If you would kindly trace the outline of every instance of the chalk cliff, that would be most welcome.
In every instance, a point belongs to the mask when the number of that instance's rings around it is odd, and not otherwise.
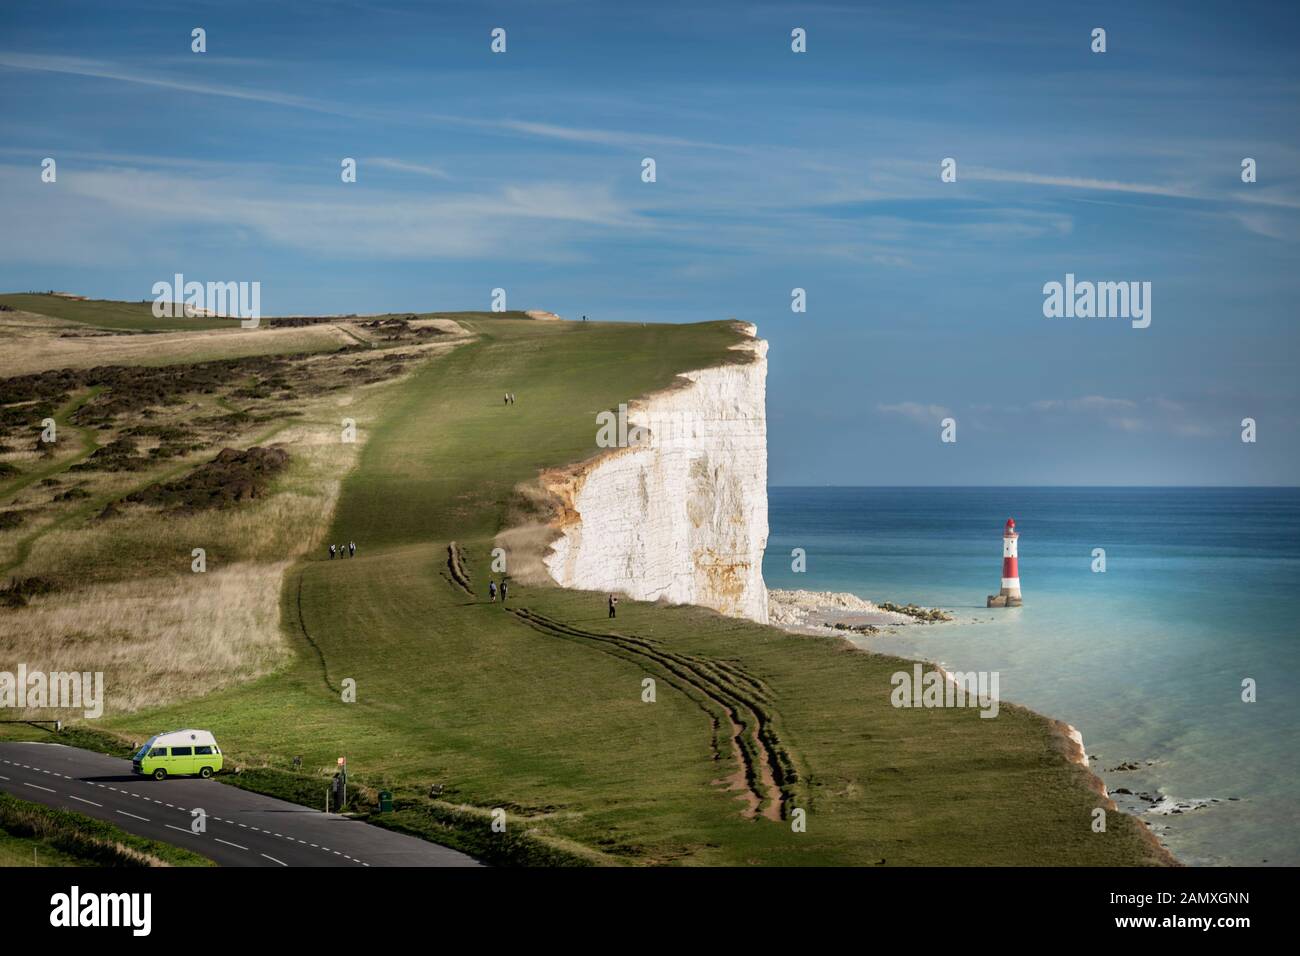
[[[768,534],[765,392],[767,342],[757,339],[754,325],[738,324],[749,338],[734,347],[751,353],[749,361],[685,372],[675,386],[628,404],[627,430],[645,429],[640,444],[613,449],[578,468],[544,476],[543,482],[562,504],[554,526],[559,533],[544,560],[551,577],[562,586],[621,593],[636,599],[697,604],[764,623],[768,620],[767,594],[760,569]]]

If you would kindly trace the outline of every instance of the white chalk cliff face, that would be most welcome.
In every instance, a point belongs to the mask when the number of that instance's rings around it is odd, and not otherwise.
[[[690,371],[678,377],[678,385],[629,404],[627,419],[629,432],[638,425],[649,433],[641,445],[615,449],[572,471],[544,476],[544,482],[563,504],[556,525],[560,534],[544,560],[551,577],[562,586],[621,593],[636,599],[703,605],[729,615],[768,622],[767,594],[760,569],[768,535],[765,393],[767,343],[756,338],[756,326],[741,326],[750,339],[737,346],[753,353],[749,362]]]

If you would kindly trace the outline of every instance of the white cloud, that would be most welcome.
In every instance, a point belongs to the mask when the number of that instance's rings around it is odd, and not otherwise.
[[[362,165],[373,165],[382,168],[440,179],[451,179],[450,175],[444,170],[439,167],[427,164],[417,164],[386,157],[371,157],[362,159]]]
[[[196,176],[123,168],[79,170],[75,176],[60,176],[58,192],[47,189],[26,167],[0,166],[0,203],[18,221],[42,221],[42,244],[34,244],[17,232],[0,233],[0,256],[16,261],[41,261],[61,247],[87,258],[95,244],[84,241],[89,235],[113,236],[112,242],[99,241],[103,253],[91,261],[110,262],[123,245],[143,249],[174,250],[177,235],[221,241],[222,231],[315,252],[328,257],[455,258],[511,258],[529,261],[559,261],[573,258],[575,245],[598,237],[605,231],[649,228],[639,215],[606,188],[543,182],[423,198],[373,189],[359,190],[341,182],[331,187],[252,184],[240,176]]]
[[[876,406],[877,411],[884,414],[895,415],[923,424],[938,424],[943,418],[952,416],[952,412],[947,407],[936,404],[925,404],[909,401],[891,404],[879,403]]]
[[[1081,177],[1037,174],[1028,172],[1010,171],[968,166],[961,169],[961,178],[966,179],[1034,185],[1054,186],[1097,191],[1108,191],[1191,198],[1198,198],[1184,187],[1136,183]]]

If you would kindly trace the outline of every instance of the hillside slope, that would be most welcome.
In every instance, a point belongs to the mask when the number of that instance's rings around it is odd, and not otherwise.
[[[470,317],[461,322],[477,339],[424,361],[358,426],[369,438],[344,484],[326,541],[357,541],[357,558],[331,561],[319,549],[286,574],[281,603],[294,661],[274,675],[197,700],[114,719],[112,728],[140,738],[164,726],[208,726],[239,764],[283,767],[302,756],[306,793],[324,791],[323,771],[345,755],[355,782],[396,791],[395,824],[455,839],[448,829],[505,808],[510,830],[578,858],[612,863],[774,864],[1150,864],[1165,860],[1136,821],[1108,809],[1106,833],[1093,833],[1091,811],[1108,803],[1092,792],[1088,772],[1069,762],[1049,720],[1004,703],[997,720],[980,719],[977,709],[900,710],[890,706],[890,674],[911,664],[855,651],[839,640],[807,638],[697,608],[623,602],[616,623],[606,619],[603,595],[515,581],[506,608],[485,598],[494,541],[501,531],[537,513],[519,492],[542,473],[593,456],[596,412],[670,385],[678,373],[744,359],[731,350],[740,335],[730,322],[683,326],[545,322]],[[806,833],[790,827],[796,808],[807,812]],[[655,703],[643,702],[644,679],[655,680]]]

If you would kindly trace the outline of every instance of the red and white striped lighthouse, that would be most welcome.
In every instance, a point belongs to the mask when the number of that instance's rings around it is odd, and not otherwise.
[[[1018,555],[1017,550],[1018,538],[1014,518],[1008,518],[1004,529],[1003,544],[1003,564],[1000,590],[998,595],[988,597],[986,607],[1012,607],[1022,605],[1022,600],[1018,570]]]

